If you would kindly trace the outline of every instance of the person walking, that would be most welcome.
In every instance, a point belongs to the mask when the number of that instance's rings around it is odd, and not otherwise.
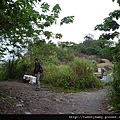
[[[39,64],[37,57],[35,60],[34,58],[35,65],[34,74],[36,77],[36,86],[37,84],[36,90],[39,90],[40,88],[40,62]]]

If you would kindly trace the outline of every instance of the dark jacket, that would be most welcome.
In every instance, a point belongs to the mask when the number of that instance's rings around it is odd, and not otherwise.
[[[39,62],[35,62],[35,65],[34,74],[38,74],[36,73],[40,72],[40,66]]]

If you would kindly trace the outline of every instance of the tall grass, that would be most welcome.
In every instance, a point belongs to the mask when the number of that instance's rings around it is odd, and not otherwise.
[[[55,87],[60,87],[64,89],[80,89],[95,88],[99,88],[103,87],[103,85],[95,75],[94,77],[94,70],[96,67],[91,61],[84,58],[83,59],[75,58],[75,60],[71,62],[66,65],[62,65],[56,66],[54,65],[45,67],[44,70],[45,68],[45,75],[43,79],[44,83],[50,84],[51,85]]]
[[[96,69],[95,63],[94,65],[90,60],[84,58],[82,59],[76,57],[74,60],[64,65],[63,64],[59,65],[50,64],[45,66],[43,66],[44,72],[44,76],[41,80],[42,84],[47,84],[53,87],[61,88],[67,90],[78,90],[92,88],[100,88],[102,87],[102,83],[99,80],[94,74],[94,70]],[[32,74],[33,72],[34,67],[34,63],[24,59],[18,60],[10,60],[4,63],[1,67],[2,70],[0,70],[1,73],[0,80],[6,80],[13,79],[11,80],[18,79],[22,78],[25,73],[26,74]]]
[[[69,83],[70,75],[69,66],[65,65],[61,65],[57,66],[55,65],[49,65],[51,66],[44,67],[44,69],[45,73],[43,74],[45,74],[43,79],[44,83],[46,83],[56,87],[64,87],[64,88],[68,87]]]
[[[6,80],[11,79],[15,77],[15,72],[13,71],[16,71],[16,61],[12,60],[7,60],[9,61],[5,61],[2,65],[1,63],[0,71],[1,77],[0,75],[0,80]]]
[[[23,75],[27,73],[30,73],[31,67],[28,61],[24,59],[21,59],[15,60],[14,59],[12,60],[5,61],[2,65],[1,63],[0,70],[0,81],[8,80],[21,79],[22,79]]]

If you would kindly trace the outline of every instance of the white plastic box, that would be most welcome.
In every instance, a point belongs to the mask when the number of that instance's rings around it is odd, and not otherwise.
[[[31,75],[24,75],[23,78],[25,80],[32,84],[36,83],[36,77]]]

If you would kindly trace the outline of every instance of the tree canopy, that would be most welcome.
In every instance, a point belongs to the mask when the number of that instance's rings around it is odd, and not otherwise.
[[[100,34],[100,39],[105,39],[110,40],[110,39],[114,40],[114,38],[118,38],[118,43],[116,45],[114,52],[117,52],[113,54],[113,58],[117,61],[119,61],[120,57],[120,37],[119,39],[120,34],[119,30],[120,26],[119,22],[120,16],[120,10],[115,10],[111,12],[110,12],[108,17],[105,18],[103,23],[95,26],[95,30],[105,31],[104,32],[101,36]],[[116,1],[120,7],[120,0],[111,0],[114,2]]]
[[[56,24],[58,17],[59,19],[59,14],[61,10],[61,7],[57,3],[50,11],[50,6],[49,4],[45,2],[41,2],[41,0],[1,0],[0,5],[0,58],[7,51],[11,54],[13,54],[17,56],[21,55],[21,50],[23,50],[29,42],[41,39],[41,37],[39,37],[44,35],[47,38],[45,39],[49,39],[54,36],[55,37],[60,39],[62,36],[60,33],[54,34],[50,31],[45,30],[45,28],[49,27],[54,24]],[[61,19],[60,25],[63,25],[64,23],[68,24],[73,22],[74,18],[74,16],[69,16]],[[39,6],[40,10],[41,11],[36,11],[35,9],[36,5]]]
[[[104,19],[103,23],[95,26],[95,30],[98,30],[106,32],[104,33],[99,37],[102,38],[104,39],[104,38],[109,40],[110,39],[114,39],[115,37],[119,38],[119,31],[118,30],[120,26],[119,23],[119,21],[118,21],[120,17],[120,10],[115,10],[111,12],[110,12],[108,17],[104,18]],[[117,2],[119,5],[120,7],[120,0],[111,0],[114,2],[117,1]]]
[[[114,107],[114,111],[115,109],[119,111],[120,111],[120,91],[119,93],[120,89],[120,40],[119,36],[120,34],[119,30],[120,26],[119,22],[120,16],[120,10],[115,10],[112,12],[110,12],[108,17],[104,19],[104,22],[103,23],[96,26],[95,29],[96,30],[104,31],[105,33],[100,36],[100,38],[105,39],[103,38],[110,40],[110,39],[114,39],[116,37],[118,38],[118,42],[115,47],[116,48],[109,49],[110,50],[108,51],[107,51],[108,49],[105,50],[104,49],[103,54],[106,50],[106,54],[107,53],[109,52],[110,54],[112,50],[113,51],[111,55],[111,57],[112,55],[115,61],[113,74],[113,78],[114,78],[112,83],[111,86],[112,86],[111,89],[112,87],[111,94],[111,98],[112,106]],[[116,1],[120,7],[120,0],[111,0],[114,2]]]

